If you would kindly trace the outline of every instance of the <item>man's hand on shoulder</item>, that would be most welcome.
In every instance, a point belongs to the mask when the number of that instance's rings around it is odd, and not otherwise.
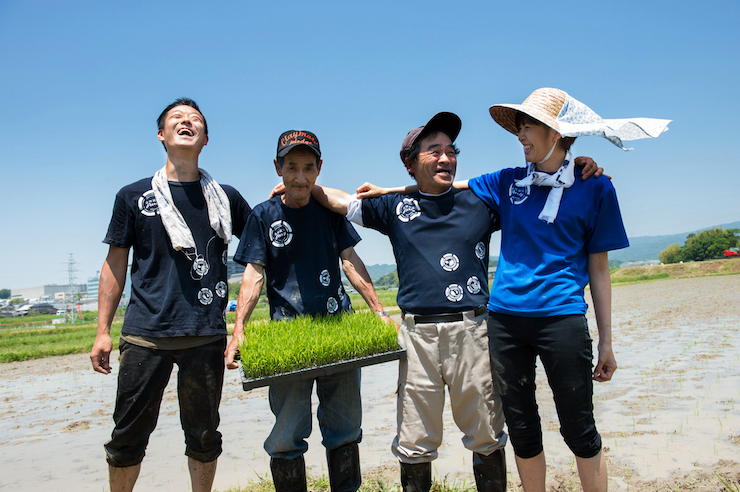
[[[281,182],[273,188],[268,198],[269,199],[271,199],[276,196],[281,195],[285,193],[285,187],[283,183]]]
[[[592,158],[583,156],[579,156],[574,159],[575,164],[583,168],[582,171],[582,180],[584,181],[591,177],[597,178],[603,175],[603,168],[599,167]],[[612,177],[604,175],[610,179]]]
[[[384,189],[369,182],[365,182],[359,187],[356,190],[357,197],[361,199],[372,198],[378,197],[386,194]]]

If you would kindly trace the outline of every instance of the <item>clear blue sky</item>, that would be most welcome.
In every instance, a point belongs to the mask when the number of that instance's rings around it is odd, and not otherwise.
[[[1,212],[0,289],[67,282],[67,255],[74,254],[80,280],[94,276],[108,251],[103,242],[116,192],[124,185],[152,174],[165,163],[165,154],[156,136],[155,118],[168,103],[183,95],[198,101],[209,123],[210,142],[201,155],[201,163],[218,181],[236,186],[252,205],[264,200],[278,180],[272,165],[278,134],[287,129],[307,129],[319,135],[325,161],[319,183],[350,190],[367,180],[385,186],[410,182],[397,154],[404,135],[440,110],[454,111],[463,119],[457,177],[466,178],[523,163],[520,143],[491,120],[487,110],[493,103],[519,103],[538,86],[562,88],[606,118],[642,116],[675,120],[659,139],[631,142],[636,150],[625,153],[602,139],[581,138],[574,147],[575,154],[591,156],[613,176],[630,237],[679,233],[738,220],[738,151],[740,2],[649,2],[468,2],[462,1],[284,2],[67,2],[0,0],[0,89],[3,101],[0,122]],[[364,240],[357,249],[368,265],[393,261],[386,238],[361,229]]]

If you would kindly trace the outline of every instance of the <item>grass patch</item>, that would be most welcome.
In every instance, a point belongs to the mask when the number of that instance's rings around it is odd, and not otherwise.
[[[260,321],[248,324],[245,328],[245,339],[240,346],[241,362],[247,378],[253,379],[371,355],[399,349],[395,328],[391,325],[382,322],[378,316],[369,312],[361,312],[314,318],[302,317],[289,321],[272,322],[268,321]]]
[[[393,307],[397,307],[397,301],[396,299],[398,292],[397,288],[393,290],[382,290],[376,291],[379,300],[387,311],[391,312]],[[366,303],[358,293],[351,293],[350,298],[354,309],[357,310],[369,309]]]
[[[401,492],[401,485],[395,482],[399,477],[399,467],[395,466],[386,466],[362,472],[362,484],[357,492]],[[445,477],[440,482],[435,476],[430,492],[476,492],[475,482],[454,482]],[[234,487],[226,489],[222,492],[274,492],[275,488],[272,481],[266,478],[262,478],[243,487]],[[316,477],[307,474],[307,489],[311,492],[330,492],[328,477],[324,475]]]
[[[94,342],[97,331],[97,324],[80,324],[78,325],[58,325],[54,328],[28,328],[0,329],[0,362],[22,361],[58,355],[64,355],[76,353],[85,353],[90,351]],[[117,349],[121,327],[121,322],[113,323],[111,331],[111,336],[113,343],[113,348]]]
[[[668,272],[659,272],[661,273],[647,274],[642,274],[630,276],[619,276],[617,277],[613,276],[611,280],[612,283],[637,282],[673,278]]]

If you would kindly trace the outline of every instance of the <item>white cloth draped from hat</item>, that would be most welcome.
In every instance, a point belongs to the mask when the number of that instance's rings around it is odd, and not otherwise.
[[[192,233],[179,210],[174,203],[169,185],[165,166],[156,173],[151,182],[162,221],[171,241],[174,250],[178,251],[184,248],[195,248],[196,246]],[[220,237],[227,243],[231,242],[232,234],[232,227],[230,205],[228,197],[220,185],[204,170],[199,168],[201,186],[208,210],[209,223],[216,233]]]
[[[622,141],[626,141],[647,138],[656,138],[662,133],[668,130],[668,125],[672,120],[648,118],[603,119],[586,105],[567,94],[565,103],[556,120],[559,127],[559,133],[564,137],[595,136],[603,137],[624,150],[634,150],[623,147]]]
[[[565,188],[571,187],[575,181],[575,165],[571,153],[568,152],[564,161],[560,168],[553,174],[537,171],[535,163],[528,163],[527,176],[520,180],[515,180],[514,184],[519,187],[534,186],[547,186],[551,188],[544,206],[538,217],[541,220],[549,224],[553,223],[559,211],[560,204]]]
[[[517,136],[518,132],[515,122],[517,112],[521,112],[530,116],[555,130],[563,137],[597,136],[605,138],[624,150],[633,150],[624,147],[622,141],[657,137],[668,129],[668,124],[673,120],[649,118],[604,119],[587,106],[560,89],[548,88],[536,89],[522,104],[498,104],[490,107],[489,111],[494,120],[508,131]]]

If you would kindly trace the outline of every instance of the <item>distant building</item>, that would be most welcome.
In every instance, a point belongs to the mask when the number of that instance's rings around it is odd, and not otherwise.
[[[245,267],[239,264],[234,261],[233,256],[229,256],[227,260],[227,277],[229,283],[240,283],[244,272]]]
[[[88,299],[93,299],[97,300],[99,288],[99,284],[100,272],[96,272],[96,276],[88,278],[87,283],[87,295]]]
[[[658,260],[646,260],[642,261],[624,262],[620,264],[620,268],[630,268],[635,267],[652,266],[656,266],[662,263]]]
[[[36,299],[56,299],[56,293],[68,293],[70,290],[70,286],[66,284],[62,285],[52,284],[48,285],[18,289],[11,289],[11,298]],[[76,284],[73,286],[75,291],[85,294],[87,291],[87,284]]]

